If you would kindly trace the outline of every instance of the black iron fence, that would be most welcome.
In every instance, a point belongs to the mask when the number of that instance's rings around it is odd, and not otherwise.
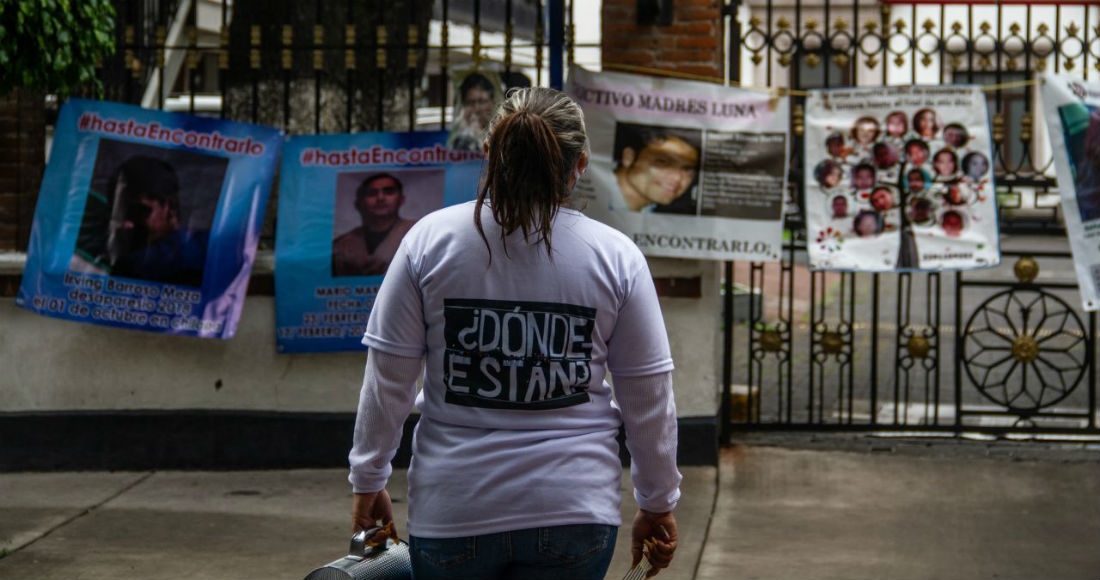
[[[383,131],[439,130],[449,127],[454,115],[453,78],[469,69],[492,70],[507,87],[557,84],[578,54],[598,64],[598,42],[575,42],[574,0],[335,0],[323,2],[297,2],[290,0],[116,0],[116,53],[96,64],[103,87],[102,95],[91,90],[75,95],[280,127],[289,134]],[[18,225],[14,248],[25,251],[32,213],[26,210]],[[260,247],[273,247],[275,212],[269,208]],[[21,204],[33,206],[37,183],[18,191]],[[47,127],[52,124],[61,103],[49,99],[45,113]]]
[[[780,263],[726,263],[724,288],[725,335],[722,410],[725,437],[732,429],[884,429],[954,433],[963,431],[1097,433],[1097,316],[1080,311],[1051,162],[1037,123],[1035,75],[1040,72],[1081,71],[1100,76],[1100,8],[1093,2],[1050,4],[884,4],[860,1],[768,0],[728,4],[725,11],[729,80],[736,83],[797,88],[960,82],[994,85],[989,93],[1004,260],[1000,268],[973,272],[914,274],[859,274],[809,271],[801,208],[802,95],[792,95],[793,158],[785,251]],[[447,127],[454,113],[451,81],[457,69],[491,67],[511,86],[554,84],[582,50],[598,51],[598,45],[574,42],[576,7],[572,0],[383,0],[302,3],[286,0],[125,0],[118,2],[117,53],[100,64],[106,99],[279,126],[291,133],[435,129]],[[276,215],[270,209],[262,245],[272,245]]]
[[[978,432],[992,435],[1097,434],[1097,315],[1082,312],[1062,221],[1052,161],[1037,122],[1036,73],[1084,71],[1088,78],[1100,77],[1100,7],[1094,3],[1024,4],[957,4],[765,1],[734,5],[727,13],[731,81],[796,89],[848,86],[967,83],[988,85],[1003,259],[999,268],[969,272],[867,274],[809,271],[801,191],[803,99],[795,90],[792,123],[795,135],[787,228],[790,236],[781,263],[725,264],[726,351],[722,411],[727,441],[732,429],[820,429],[924,432],[936,435]]]

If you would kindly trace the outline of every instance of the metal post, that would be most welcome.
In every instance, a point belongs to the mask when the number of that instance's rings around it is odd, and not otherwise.
[[[720,424],[719,435],[721,444],[728,445],[731,441],[731,430],[732,412],[730,400],[733,380],[734,298],[733,293],[733,262],[726,260],[723,269],[723,330],[722,381],[722,392],[719,408],[719,418]],[[740,58],[737,50],[740,44],[740,32],[735,10],[736,0],[733,4],[725,6],[725,16],[729,18],[730,34],[729,39],[730,45],[729,56],[730,60],[727,64],[729,79],[732,84],[739,84],[740,68]]]
[[[549,80],[551,88],[559,89],[563,87],[564,27],[565,4],[563,0],[549,0],[548,4],[549,16],[549,50],[550,54],[549,73]]]

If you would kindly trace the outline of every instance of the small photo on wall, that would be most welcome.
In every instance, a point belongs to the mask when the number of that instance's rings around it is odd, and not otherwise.
[[[364,172],[345,172],[338,175],[334,208],[332,258],[332,273],[333,277],[381,275],[385,273],[403,237],[421,217],[444,206],[445,168],[417,169],[399,169]]]
[[[454,115],[447,144],[448,148],[480,152],[488,130],[488,126],[493,114],[503,99],[502,83],[497,73],[492,71],[476,69],[456,73],[454,77]]]

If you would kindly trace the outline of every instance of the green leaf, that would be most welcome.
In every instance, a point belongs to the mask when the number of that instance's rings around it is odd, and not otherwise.
[[[15,86],[56,92],[63,98],[72,92],[86,88],[101,89],[102,85],[96,77],[95,63],[97,59],[109,56],[115,51],[115,11],[111,0],[0,0],[0,94]]]

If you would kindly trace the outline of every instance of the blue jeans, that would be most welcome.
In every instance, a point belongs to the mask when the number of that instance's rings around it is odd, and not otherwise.
[[[435,539],[410,536],[410,548],[414,580],[482,579],[559,580],[563,578],[600,580],[604,578],[611,561],[618,529],[614,526],[589,524],[535,528],[484,535],[455,538]]]

